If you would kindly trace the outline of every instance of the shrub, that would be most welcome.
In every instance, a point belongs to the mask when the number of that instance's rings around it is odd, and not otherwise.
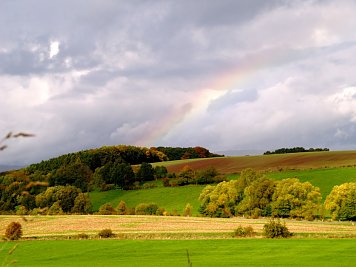
[[[234,235],[234,236],[239,237],[250,237],[255,235],[255,233],[252,227],[251,226],[243,227],[240,225],[236,230],[235,228]]]
[[[189,203],[187,203],[185,207],[183,212],[183,216],[190,217],[192,216],[193,206]]]
[[[22,231],[22,227],[20,223],[16,222],[11,222],[7,227],[5,233],[5,237],[9,240],[17,240],[21,238],[23,233]]]
[[[284,222],[283,224],[278,220],[271,219],[268,223],[264,225],[263,230],[263,235],[268,238],[287,238],[292,236],[292,233],[290,233]]]
[[[104,229],[100,231],[98,235],[99,235],[100,238],[107,238],[114,237],[115,235],[112,231],[111,229]]]
[[[102,215],[109,215],[116,214],[116,212],[114,208],[113,208],[111,204],[107,203],[100,206],[98,213]]]
[[[164,187],[169,187],[170,185],[169,178],[163,178],[162,181]]]
[[[84,233],[79,233],[78,235],[78,239],[88,239],[89,237],[89,235]]]
[[[158,207],[159,208],[157,204],[153,203],[141,203],[137,205],[135,209],[135,214],[138,215],[155,215],[157,211]]]
[[[161,216],[163,216],[166,211],[164,208],[161,207],[156,210],[156,215]]]
[[[128,214],[127,206],[126,203],[122,200],[121,200],[117,207],[117,211],[119,215],[124,215]]]

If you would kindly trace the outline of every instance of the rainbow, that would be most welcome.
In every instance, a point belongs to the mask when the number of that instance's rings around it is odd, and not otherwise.
[[[263,55],[253,56],[248,58],[248,62],[241,64],[237,67],[224,73],[214,80],[207,86],[199,90],[192,91],[189,96],[190,101],[182,106],[174,109],[161,118],[156,126],[140,140],[137,140],[136,145],[149,146],[153,146],[160,142],[165,136],[173,133],[177,127],[185,122],[202,114],[206,111],[211,102],[231,91],[243,90],[240,88],[247,82],[252,80],[261,70],[279,63],[284,60],[285,54],[273,52],[271,53],[264,53]]]

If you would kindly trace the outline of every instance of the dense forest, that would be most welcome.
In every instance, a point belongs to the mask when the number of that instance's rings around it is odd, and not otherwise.
[[[306,152],[314,152],[329,151],[329,149],[327,148],[312,148],[306,149],[303,147],[295,147],[293,148],[283,148],[277,149],[273,151],[268,151],[264,152],[264,155],[277,154],[295,153]]]

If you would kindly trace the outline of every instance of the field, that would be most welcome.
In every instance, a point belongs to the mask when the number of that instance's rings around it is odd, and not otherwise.
[[[237,173],[246,168],[252,168],[257,170],[270,171],[294,169],[298,170],[331,168],[356,166],[356,151],[331,151],[327,152],[310,152],[304,153],[282,154],[255,156],[224,157],[218,158],[199,159],[179,161],[173,161],[154,164],[166,166],[170,172],[179,172],[184,166],[188,165],[194,169],[203,169],[213,165],[220,173],[226,174]]]
[[[230,266],[235,265],[248,266],[352,266],[356,259],[354,251],[356,244],[356,228],[351,222],[331,222],[286,220],[286,225],[294,234],[293,238],[285,240],[270,240],[261,237],[262,228],[266,220],[262,219],[228,218],[230,219],[189,217],[128,216],[71,215],[73,216],[27,216],[26,218],[18,216],[0,216],[0,231],[3,232],[7,224],[12,221],[19,221],[23,226],[24,240],[16,243],[18,246],[12,255],[8,256],[6,252],[14,246],[14,242],[2,243],[0,254],[0,262],[9,262],[16,260],[18,266],[169,266],[188,266],[187,249],[193,266]],[[232,232],[239,225],[252,226],[257,233],[257,238],[232,238]],[[97,233],[104,228],[111,228],[118,236],[113,239],[97,239]],[[88,240],[73,239],[80,233],[86,233],[90,236]]]
[[[27,241],[21,242],[13,254],[7,258],[5,262],[17,261],[17,266],[119,266],[189,266],[187,252],[192,266],[315,266],[355,266],[356,258],[355,251],[356,239],[298,239],[278,240],[256,239],[231,239],[223,240],[216,240],[106,240],[65,240]],[[6,249],[10,248],[14,244],[6,244]],[[2,262],[1,255],[3,258],[5,253],[0,253],[0,262]]]
[[[130,239],[195,239],[218,238],[231,238],[233,232],[239,225],[246,226],[252,226],[258,236],[261,236],[263,227],[267,220],[263,218],[259,219],[249,219],[240,217],[232,218],[183,217],[179,216],[152,216],[130,215],[123,216],[117,215],[84,215],[28,216],[24,217],[16,216],[8,216],[2,215],[0,218],[0,232],[4,232],[7,225],[12,221],[17,221],[21,223],[23,227],[24,237],[28,239],[49,238],[64,238],[81,233],[85,233],[92,237],[96,236],[99,231],[106,228],[110,228],[119,238]],[[290,220],[285,220],[287,227],[294,233],[295,237],[356,237],[356,228],[353,222],[304,221]]]
[[[204,186],[193,186],[177,187],[159,187],[147,189],[127,191],[119,190],[115,190],[104,192],[91,192],[90,197],[92,201],[94,210],[98,210],[101,205],[107,203],[111,203],[115,207],[117,206],[120,200],[124,200],[128,207],[134,207],[138,204],[143,202],[148,203],[153,202],[171,212],[175,209],[181,214],[186,204],[189,203],[194,207],[194,214],[198,214],[198,210],[199,204],[198,197]]]
[[[348,182],[356,182],[356,151],[330,151],[328,152],[315,152],[273,155],[230,157],[186,160],[162,162],[153,164],[155,166],[162,165],[167,167],[170,172],[179,172],[184,166],[188,165],[197,170],[207,168],[212,165],[221,173],[226,175],[230,179],[236,179],[240,171],[246,168],[252,168],[264,172],[266,176],[277,180],[296,177],[303,182],[309,181],[315,186],[319,187],[324,200],[335,185],[339,185]],[[119,190],[113,190],[105,192],[91,192],[90,197],[93,204],[93,210],[98,211],[99,207],[106,203],[111,203],[115,208],[121,200],[125,201],[128,207],[134,208],[138,203],[148,203],[153,202],[171,212],[175,209],[180,214],[188,202],[193,206],[193,214],[198,216],[199,203],[198,198],[202,190],[206,186],[199,186],[193,185],[181,187],[162,187],[161,183],[157,180],[158,187],[149,189],[127,191]]]

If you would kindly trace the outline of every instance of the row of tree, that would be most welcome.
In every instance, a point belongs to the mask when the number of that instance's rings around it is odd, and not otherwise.
[[[190,147],[186,148],[178,147],[159,147],[155,148],[156,150],[161,152],[165,154],[168,158],[170,160],[192,159],[197,158],[205,158],[218,157],[222,157],[223,155],[212,153],[207,149],[203,147],[197,146],[195,147]]]
[[[247,215],[252,217],[269,216],[287,218],[287,217],[311,220],[318,216],[323,216],[323,208],[330,209],[333,219],[346,220],[356,220],[356,183],[348,183],[335,187],[327,198],[323,207],[322,198],[319,188],[314,186],[308,182],[301,183],[298,179],[294,178],[285,179],[280,181],[274,181],[251,169],[247,169],[243,171],[238,179],[227,182],[222,182],[214,186],[210,185],[206,186],[200,195],[199,199],[201,203],[200,212],[204,215],[212,217],[226,217]]]
[[[327,148],[312,148],[306,149],[303,147],[294,147],[292,148],[283,148],[277,149],[273,151],[268,151],[264,152],[264,155],[277,154],[295,153],[306,152],[314,152],[329,151],[329,149]]]
[[[92,172],[101,167],[109,163],[126,163],[132,165],[140,164],[144,162],[148,163],[159,162],[170,160],[175,160],[195,158],[204,158],[220,156],[222,155],[212,154],[208,149],[201,147],[188,148],[174,147],[153,147],[149,148],[123,145],[117,146],[107,146],[100,148],[81,151],[64,155],[37,163],[31,165],[26,169],[28,173],[40,172],[44,174],[55,171],[60,168],[73,163],[79,159],[84,164],[88,166]]]

